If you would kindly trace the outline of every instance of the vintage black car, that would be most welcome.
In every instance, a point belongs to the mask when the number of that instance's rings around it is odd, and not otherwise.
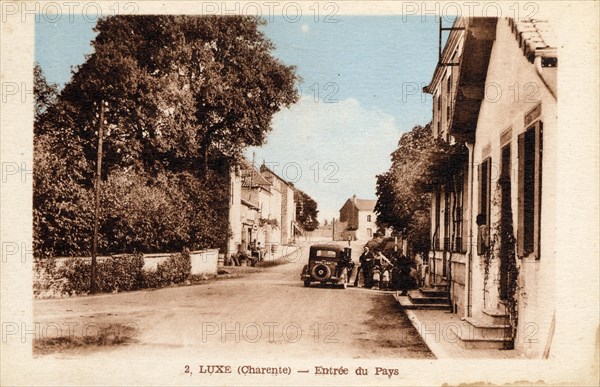
[[[318,282],[322,284],[329,283],[340,285],[346,289],[352,270],[351,249],[334,244],[315,244],[310,247],[308,264],[304,266],[301,276],[301,279],[306,287],[310,286],[311,282]]]

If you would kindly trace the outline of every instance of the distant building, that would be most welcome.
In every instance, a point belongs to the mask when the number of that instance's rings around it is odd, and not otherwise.
[[[254,222],[251,229],[247,228],[248,232],[244,236],[248,237],[248,243],[255,240],[263,245],[268,244],[279,244],[282,242],[281,237],[281,204],[282,200],[281,193],[276,187],[280,184],[274,184],[265,178],[255,167],[248,163],[244,163],[246,164],[242,172],[242,199],[258,207],[258,217]]]
[[[235,254],[242,243],[250,244],[255,241],[268,248],[272,246],[277,250],[277,245],[293,243],[295,234],[299,228],[296,222],[296,198],[294,186],[274,173],[264,165],[258,171],[248,160],[241,160],[237,166],[230,171],[231,176],[229,220],[231,235],[228,245],[228,255]]]
[[[355,194],[353,197],[347,200],[340,210],[340,216],[339,221],[346,224],[341,236],[342,239],[351,238],[355,240],[367,240],[372,238],[374,233],[377,229],[376,222],[376,216],[374,211],[376,202],[376,200],[357,199]]]
[[[281,197],[279,193],[272,190],[272,186],[247,160],[242,160],[239,165],[231,170],[231,179],[229,220],[231,235],[228,245],[228,254],[236,253],[240,244],[244,243],[249,244],[255,240],[265,247],[268,243],[281,243],[281,233],[278,226],[274,227],[267,223],[267,220],[280,222],[280,215]],[[271,210],[272,206],[278,210],[274,215]]]
[[[263,163],[260,168],[261,175],[269,182],[270,182],[274,190],[278,191],[281,197],[281,207],[280,211],[281,219],[280,227],[281,231],[281,243],[293,243],[295,232],[298,227],[296,223],[296,211],[295,190],[293,184],[280,177],[270,169]]]

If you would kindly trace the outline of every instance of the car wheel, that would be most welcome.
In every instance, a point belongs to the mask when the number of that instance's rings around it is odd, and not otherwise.
[[[311,281],[307,280],[305,280],[304,283],[304,287],[310,287]]]
[[[321,281],[326,279],[330,277],[331,273],[331,271],[329,267],[325,265],[321,264],[314,266],[312,270],[312,277],[316,279]]]

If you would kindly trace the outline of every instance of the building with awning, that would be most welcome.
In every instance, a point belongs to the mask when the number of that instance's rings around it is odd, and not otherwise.
[[[466,347],[517,348],[529,357],[548,356],[554,320],[554,307],[550,301],[555,291],[554,272],[556,230],[554,213],[557,205],[554,184],[556,165],[557,101],[556,94],[557,42],[547,20],[515,20],[508,18],[457,18],[451,27],[448,38],[430,83],[423,90],[433,96],[433,135],[452,144],[464,143],[468,150],[468,160],[453,168],[454,175],[433,187],[431,214],[431,245],[429,265],[434,284],[448,292],[448,309],[459,315],[473,328],[458,335]],[[535,320],[538,340],[527,340],[529,326]]]
[[[294,230],[294,237],[298,235],[302,235],[304,234],[304,230],[302,228],[296,221],[292,221],[292,225]]]

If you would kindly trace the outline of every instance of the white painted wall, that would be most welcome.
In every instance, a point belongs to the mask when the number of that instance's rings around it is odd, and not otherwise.
[[[282,243],[291,243],[293,239],[294,231],[292,223],[296,220],[296,204],[294,200],[294,191],[289,185],[285,185],[282,194],[282,215],[281,219],[282,239]]]
[[[501,151],[500,134],[511,127],[511,154],[513,169],[511,195],[515,236],[518,228],[518,135],[525,131],[524,117],[538,102],[542,102],[543,142],[541,240],[541,260],[526,258],[519,260],[519,325],[515,346],[530,357],[540,357],[545,345],[554,309],[555,281],[555,271],[556,211],[556,192],[555,185],[557,161],[556,152],[556,102],[536,72],[534,65],[525,58],[506,19],[499,19],[497,26],[497,36],[492,50],[486,83],[488,92],[482,104],[478,120],[474,157],[476,167],[483,159],[482,151],[489,146],[492,163],[492,189],[495,189],[500,170]],[[496,279],[498,271],[497,262],[492,262],[487,289],[483,288],[485,271],[482,258],[477,256],[477,249],[474,245],[473,272],[473,315],[481,318],[481,309],[497,307],[498,295]],[[473,191],[473,204],[477,210],[479,176],[475,168]],[[472,211],[473,234],[477,235],[475,220],[478,211]],[[498,212],[492,207],[491,225],[498,220]]]
[[[377,230],[377,226],[375,222],[376,220],[376,214],[371,211],[358,211],[358,227],[356,231],[356,236],[358,240],[367,240],[371,239],[373,235]],[[367,221],[367,216],[371,216],[371,221]],[[371,234],[370,236],[367,229],[371,229]]]
[[[193,251],[190,253],[191,261],[191,275],[208,274],[216,274],[218,265],[218,249],[208,249],[204,250]]]
[[[279,225],[276,229],[268,225],[264,227],[267,228],[267,233],[270,233],[270,242],[280,244],[282,243],[281,230],[283,226],[282,223],[282,186],[285,185],[278,180],[276,178],[273,183],[273,187],[271,190],[270,204],[270,208],[269,212],[265,213],[263,212],[262,216],[265,218],[276,219]]]
[[[237,244],[241,243],[242,233],[242,224],[241,220],[242,214],[241,195],[242,191],[240,171],[236,168],[230,172],[230,189],[229,212],[229,222],[232,234],[228,243],[228,256],[237,252]]]

